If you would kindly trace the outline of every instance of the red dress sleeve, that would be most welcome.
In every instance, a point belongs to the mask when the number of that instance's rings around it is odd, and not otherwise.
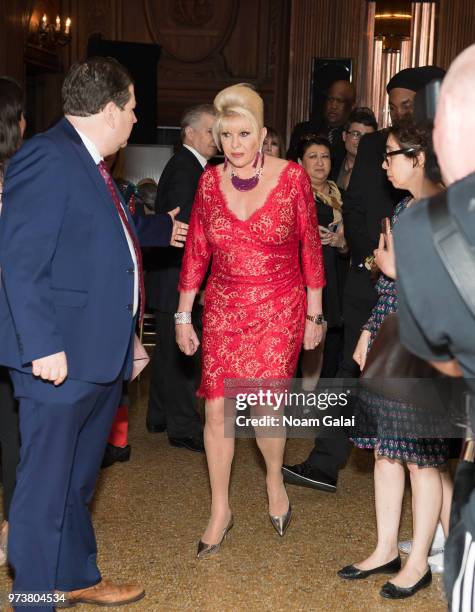
[[[206,171],[200,178],[192,209],[189,228],[185,245],[185,251],[182,263],[178,288],[181,291],[198,291],[205,276],[211,255],[211,247],[204,232],[205,208],[204,196],[205,192],[205,175],[210,171]]]
[[[318,224],[315,201],[312,192],[310,180],[306,172],[301,168],[301,173],[298,178],[299,182],[298,207],[299,233],[301,248],[301,258],[304,281],[304,283],[308,288],[317,289],[322,288],[325,284],[325,277],[322,252],[322,247],[318,229]]]

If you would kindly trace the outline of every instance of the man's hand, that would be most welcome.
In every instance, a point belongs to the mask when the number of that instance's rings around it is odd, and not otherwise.
[[[53,382],[55,386],[59,385],[66,379],[68,372],[66,355],[65,352],[60,352],[55,354],[40,358],[32,361],[32,371],[33,375],[47,381]]]
[[[189,225],[175,219],[181,208],[177,207],[168,213],[172,219],[173,223],[172,235],[171,236],[170,245],[179,248],[183,248],[185,243]]]

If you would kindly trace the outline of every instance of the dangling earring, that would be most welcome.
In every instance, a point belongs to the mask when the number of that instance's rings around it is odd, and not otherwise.
[[[226,155],[224,157],[224,164],[223,169],[225,173],[228,167],[228,159]]]
[[[255,169],[257,167],[260,157],[260,152],[259,150],[256,154],[255,159],[252,165],[253,168]]]

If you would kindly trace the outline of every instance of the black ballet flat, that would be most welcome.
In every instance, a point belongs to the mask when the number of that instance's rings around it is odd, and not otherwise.
[[[397,586],[395,584],[388,582],[381,588],[380,593],[381,596],[388,599],[402,599],[411,597],[420,590],[429,586],[432,582],[432,573],[430,567],[422,578],[415,584],[411,587],[405,588]]]
[[[371,575],[380,573],[387,574],[396,573],[400,571],[401,567],[401,559],[399,555],[398,557],[389,562],[388,563],[369,570],[364,570],[357,568],[353,565],[346,566],[337,572],[338,576],[344,579],[352,580],[359,579],[364,579]]]

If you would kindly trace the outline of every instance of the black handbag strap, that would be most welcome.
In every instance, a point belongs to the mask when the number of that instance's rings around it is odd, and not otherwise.
[[[467,307],[475,318],[475,249],[468,241],[465,235],[461,230],[457,220],[450,213],[448,208],[447,193],[444,191],[429,201],[428,208],[429,217],[432,229],[434,243],[441,260]]]

